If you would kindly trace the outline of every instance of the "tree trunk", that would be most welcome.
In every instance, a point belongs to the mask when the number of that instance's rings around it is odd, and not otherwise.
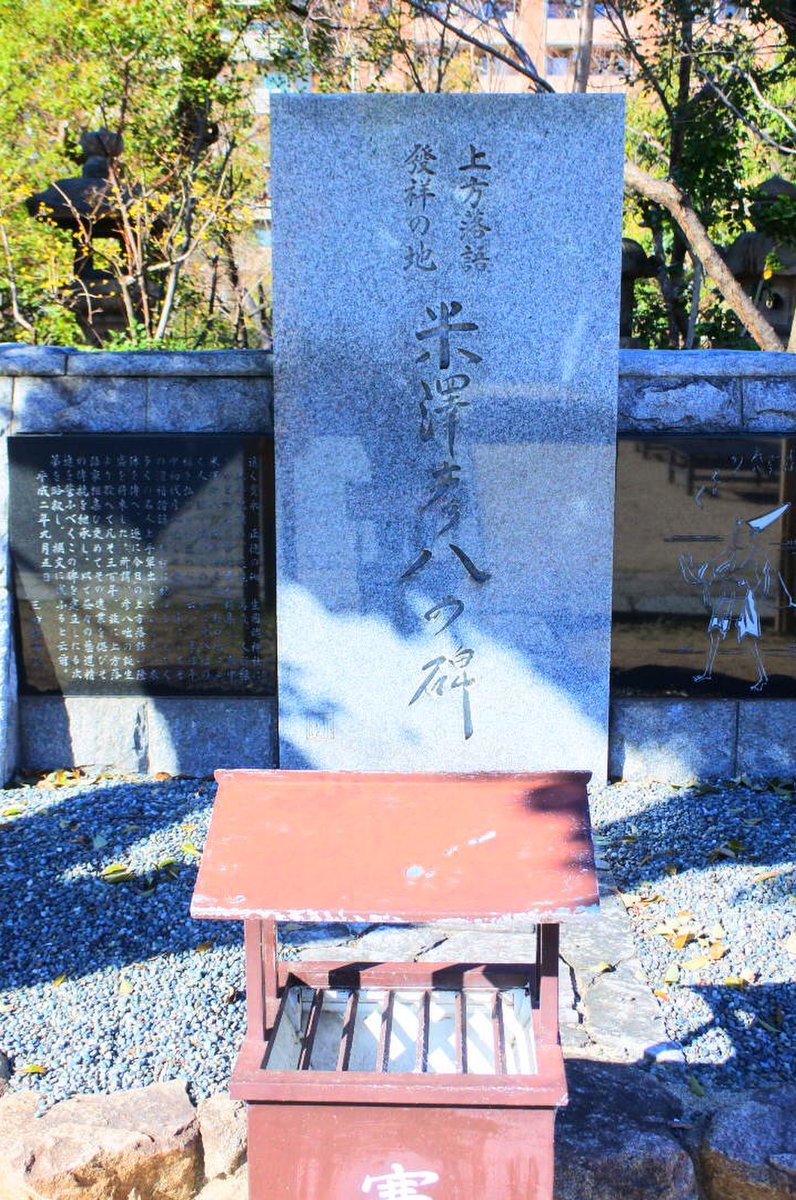
[[[788,352],[796,353],[796,311],[795,311],[788,342],[787,349]]]
[[[695,257],[701,261],[705,274],[714,281],[726,302],[761,349],[772,351],[785,351],[785,346],[771,325],[759,311],[732,274],[717,249],[708,236],[696,213],[680,188],[671,181],[655,178],[634,164],[626,162],[624,171],[625,183],[629,188],[669,211],[688,241]]]
[[[699,312],[699,307],[703,278],[702,264],[698,258],[692,258],[693,268],[692,293],[688,325],[684,349],[693,349]]]
[[[590,72],[593,42],[594,6],[594,0],[581,0],[581,14],[579,28],[579,36],[574,75],[573,88],[573,93],[586,93]]]

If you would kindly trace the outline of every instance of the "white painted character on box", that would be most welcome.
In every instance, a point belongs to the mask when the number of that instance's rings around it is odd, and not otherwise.
[[[437,1183],[440,1177],[434,1172],[426,1170],[408,1171],[399,1163],[393,1163],[389,1174],[374,1176],[367,1175],[362,1186],[362,1193],[372,1194],[379,1200],[433,1200],[428,1194],[418,1189]]]

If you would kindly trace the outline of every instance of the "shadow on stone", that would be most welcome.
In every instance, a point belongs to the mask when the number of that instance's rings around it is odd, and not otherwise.
[[[567,1075],[570,1099],[568,1107],[560,1111],[556,1123],[556,1200],[697,1200],[696,1172],[680,1131],[686,1124],[681,1101],[648,1073],[636,1067],[574,1059],[567,1060]]]

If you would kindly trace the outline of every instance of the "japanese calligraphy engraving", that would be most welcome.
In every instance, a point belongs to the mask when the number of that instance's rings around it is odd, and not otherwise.
[[[436,198],[433,188],[436,171],[433,165],[438,160],[429,144],[416,143],[403,161],[408,171],[408,178],[404,193],[407,227],[411,239],[405,248],[404,271],[434,272],[438,269],[431,246],[432,226],[430,206]]]
[[[90,437],[32,437],[11,439],[12,552],[18,605],[24,688],[35,692],[108,693],[259,694],[273,688],[271,604],[265,585],[263,510],[263,447],[260,441],[229,437]]]
[[[484,362],[479,340],[482,328],[461,300],[447,296],[431,299],[425,289],[424,317],[414,330],[415,363],[422,371],[417,380],[418,438],[427,455],[427,465],[415,516],[422,541],[398,577],[406,585],[422,576],[428,587],[435,586],[432,577],[425,578],[434,564],[451,556],[461,569],[463,579],[481,586],[492,576],[463,546],[459,531],[469,508],[469,488],[458,448],[471,400],[473,380]],[[485,198],[492,168],[485,151],[470,143],[465,162],[454,169],[452,186],[439,192],[454,197],[454,213],[461,241],[460,268],[484,270],[490,262]],[[421,678],[407,704],[412,705],[461,693],[462,731],[465,742],[473,736],[474,726],[470,690],[476,679],[468,671],[476,652],[451,631],[449,651],[430,655],[421,667]],[[431,228],[426,206],[437,199],[438,180],[446,178],[449,165],[441,161],[429,145],[417,141],[403,160],[413,173],[405,194],[412,230],[426,236]],[[446,591],[423,615],[433,638],[446,634],[466,613],[463,597]],[[404,266],[423,268],[423,244],[409,253]]]
[[[468,150],[467,161],[458,167],[461,176],[458,192],[461,210],[458,228],[461,245],[460,261],[466,271],[484,271],[490,266],[490,235],[493,229],[487,222],[487,196],[490,185],[489,173],[492,169],[485,152],[470,144]]]

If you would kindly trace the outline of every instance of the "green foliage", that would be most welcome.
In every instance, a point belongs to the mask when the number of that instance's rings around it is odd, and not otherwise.
[[[51,0],[26,0],[25,5],[0,0],[0,190],[0,338],[92,344],[70,309],[68,285],[73,273],[70,236],[28,217],[22,201],[59,179],[80,174],[80,131],[104,127],[123,136],[125,148],[112,183],[125,220],[120,240],[97,247],[95,266],[113,275],[128,302],[128,329],[116,338],[126,344],[241,344],[264,336],[261,310],[253,299],[268,262],[260,262],[258,275],[248,268],[246,286],[241,281],[240,249],[256,259],[251,209],[263,192],[266,129],[251,110],[251,86],[255,68],[245,47],[252,30],[294,32],[295,21],[285,18],[283,6],[272,2],[240,4],[233,0]],[[79,233],[84,242],[91,235],[90,220]]]
[[[796,56],[787,46],[787,34],[771,19],[769,2],[751,6],[750,21],[725,20],[717,24],[713,5],[704,0],[663,0],[654,7],[655,25],[645,37],[625,39],[633,85],[628,110],[628,156],[653,175],[670,178],[682,189],[715,245],[727,246],[749,226],[750,199],[757,184],[774,173],[785,172],[796,150],[793,122],[796,111]],[[638,333],[656,347],[686,345],[693,276],[689,249],[684,235],[668,211],[633,195],[626,201],[625,232],[664,258],[672,286],[667,304],[651,285],[635,286],[639,300]],[[735,345],[745,337],[714,291],[703,291],[691,345]],[[774,236],[781,238],[796,228],[793,205],[781,208]],[[641,0],[621,0],[616,11],[623,13],[626,21],[641,10]]]

